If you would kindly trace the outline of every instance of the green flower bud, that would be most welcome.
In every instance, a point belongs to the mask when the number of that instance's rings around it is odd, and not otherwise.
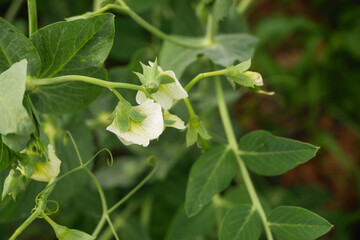
[[[12,169],[9,173],[4,182],[2,195],[2,199],[4,199],[5,196],[10,195],[11,195],[15,202],[17,194],[22,190],[26,189],[22,180],[22,175],[20,171],[16,169]]]
[[[211,137],[207,131],[199,117],[192,117],[187,125],[186,142],[187,147],[188,147],[192,145],[196,142],[200,143],[199,142],[200,136],[202,141],[211,139]]]

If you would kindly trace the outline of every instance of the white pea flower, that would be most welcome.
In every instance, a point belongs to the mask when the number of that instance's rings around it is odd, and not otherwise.
[[[53,146],[49,144],[48,147],[48,161],[46,162],[40,162],[32,163],[33,167],[33,170],[31,176],[30,174],[30,178],[37,181],[48,182],[52,179],[57,177],[60,172],[60,170],[61,160],[56,156],[55,151]],[[22,173],[26,175],[25,172],[25,167],[18,168]]]
[[[115,113],[113,121],[106,129],[111,132],[117,135],[117,136],[122,143],[126,145],[136,144],[141,145],[145,147],[149,145],[150,140],[158,138],[164,129],[164,122],[161,109],[161,106],[150,99],[148,99],[136,107],[129,107],[129,103],[120,102],[114,113]]]
[[[264,84],[263,85],[263,80],[261,74],[257,72],[247,71],[243,73],[250,78],[253,82],[254,85],[259,86],[263,86]]]
[[[183,129],[187,128],[186,127],[184,123],[178,116],[171,114],[167,111],[165,111],[164,116],[164,122],[166,127],[171,127],[182,130]]]
[[[137,74],[144,85],[155,86],[156,84],[156,91],[150,93],[153,99],[154,99],[166,110],[170,109],[172,105],[174,100],[182,99],[188,97],[188,95],[176,77],[174,71],[163,71],[163,69],[157,65],[157,60],[155,63],[149,62],[150,67],[143,65],[144,75],[137,73]],[[142,91],[138,91],[136,97],[136,101],[140,104],[146,101],[147,97]],[[157,66],[157,69],[153,69],[156,67]]]

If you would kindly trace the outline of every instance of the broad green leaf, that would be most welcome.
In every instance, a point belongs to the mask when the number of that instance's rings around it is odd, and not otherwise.
[[[26,73],[27,65],[26,59],[14,64],[7,70],[0,74],[0,93],[1,91],[0,100],[0,134],[2,134],[2,141],[6,143],[11,149],[12,146],[6,140],[6,135],[19,135],[28,138],[33,130],[31,120],[25,108],[22,104],[25,90]],[[18,148],[13,150],[19,150]]]
[[[227,211],[223,219],[220,231],[220,240],[240,240],[244,239],[249,240],[256,240],[260,237],[262,229],[261,220],[259,215],[255,208],[248,204],[243,204],[232,208]]]
[[[180,79],[183,73],[187,67],[197,59],[197,55],[200,54],[201,49],[197,48],[193,48],[182,46],[166,41],[165,41],[161,50],[159,58],[160,66],[165,70],[170,70],[174,71],[178,79]],[[198,38],[182,37],[176,37],[180,40],[195,44],[198,44],[203,39]]]
[[[27,58],[28,63],[27,74],[34,77],[40,68],[41,64],[40,58],[36,49],[30,40],[19,30],[11,24],[2,18],[0,18],[0,73],[11,67],[15,63]]]
[[[91,18],[75,20],[68,22],[60,22],[49,25],[39,30],[32,35],[31,39],[40,54],[42,65],[37,77],[40,78],[48,78],[66,75],[82,75],[106,79],[106,71],[103,66],[103,63],[107,57],[112,46],[114,35],[114,16],[111,14],[102,14]],[[44,86],[34,89],[31,95],[34,104],[39,111],[54,113],[64,113],[78,110],[85,107],[91,102],[96,99],[103,89],[97,86],[84,83],[76,83],[68,82],[61,84]],[[36,82],[36,79],[31,80]]]
[[[266,131],[262,130],[257,130],[242,137],[239,144],[239,152],[240,156],[248,167],[253,171],[259,174],[267,176],[272,176],[281,174],[309,160],[314,157],[318,149],[318,147],[302,142],[281,137],[277,137]]]
[[[233,2],[233,0],[216,0],[213,6],[213,15],[216,20],[220,20],[227,16],[231,6],[232,6]]]
[[[8,167],[12,162],[11,150],[2,142],[1,137],[0,138],[0,171],[2,171]]]
[[[329,231],[333,227],[330,223],[321,217],[310,211],[306,209],[298,207],[286,206],[280,206],[273,210],[269,215],[268,220],[271,231],[280,239],[305,240],[310,240],[315,239],[321,236]]]
[[[192,240],[209,232],[213,227],[216,221],[216,210],[211,204],[202,210],[199,214],[193,217],[189,218],[184,211],[183,205],[180,208],[173,219],[165,239],[168,240]]]
[[[196,215],[205,205],[211,201],[212,197],[226,188],[234,177],[235,171],[235,157],[233,152],[225,145],[218,145],[201,155],[193,165],[190,172],[186,192],[185,211],[189,217]]]
[[[203,49],[202,53],[211,59],[215,63],[222,66],[227,67],[231,65],[236,61],[242,62],[247,60],[251,58],[254,53],[255,47],[258,41],[257,38],[249,34],[243,33],[237,34],[224,34],[216,36],[215,43],[211,46],[207,48]]]

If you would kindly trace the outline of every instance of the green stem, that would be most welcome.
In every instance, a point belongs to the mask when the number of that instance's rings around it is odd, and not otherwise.
[[[28,11],[29,29],[29,36],[31,36],[37,29],[37,15],[36,0],[27,0],[28,7]]]
[[[244,163],[240,157],[237,153],[238,149],[236,138],[234,134],[229,115],[227,109],[223,92],[220,81],[219,79],[216,79],[215,82],[216,93],[219,107],[219,110],[225,131],[229,144],[236,156],[242,176],[243,180],[248,191],[253,204],[255,208],[258,212],[262,221],[265,231],[268,240],[274,240],[268,224],[266,215],[258,197],[255,189],[247,169]]]
[[[89,169],[85,167],[84,169],[92,179],[95,184],[100,196],[102,207],[103,212],[102,217],[94,231],[93,236],[97,237],[101,230],[105,222],[103,219],[107,220],[108,223],[111,228],[116,239],[119,239],[110,219],[108,213],[108,209],[105,195],[100,184],[97,179],[94,175]]]
[[[217,76],[221,75],[225,75],[227,74],[227,70],[226,69],[222,69],[222,70],[213,71],[211,72],[201,73],[199,74],[194,78],[186,85],[185,89],[187,92],[200,80],[207,77]]]
[[[156,164],[150,173],[134,188],[123,198],[115,204],[108,210],[108,214],[112,213],[115,210],[128,199],[138,190],[153,176],[156,171],[158,167],[158,164],[156,160]]]
[[[110,91],[112,91],[117,97],[120,101],[126,101],[124,97],[115,89],[110,89]]]
[[[111,82],[95,78],[85,76],[77,75],[67,75],[63,76],[51,78],[33,79],[28,78],[26,82],[26,84],[27,90],[31,90],[37,86],[50,85],[68,82],[84,82],[100,86],[111,89],[120,88],[135,90],[144,92],[148,98],[151,98],[151,95],[147,92],[145,88],[141,86],[133,84],[116,82]]]
[[[212,14],[208,14],[207,24],[206,29],[205,40],[206,38],[205,43],[208,47],[209,46],[213,44],[215,35],[216,33],[217,24]]]
[[[122,6],[118,6],[113,4],[109,5],[109,7],[101,9],[102,10],[106,10],[104,11],[111,9],[116,10],[122,13],[126,13],[128,15],[136,22],[141,26],[153,34],[163,39],[176,44],[179,45],[187,47],[195,48],[199,48],[204,47],[204,44],[194,44],[182,41],[170,36],[167,34],[163,32],[149,23],[142,18],[126,5],[124,1],[118,0],[118,3]]]
[[[44,210],[46,206],[47,197],[49,196],[53,189],[55,185],[52,183],[56,180],[55,179],[51,181],[50,181],[48,185],[46,186],[51,186],[53,187],[49,187],[46,191],[45,190],[39,199],[39,201],[37,204],[36,209],[21,225],[17,228],[13,234],[9,239],[10,240],[14,240],[40,215]]]
[[[184,98],[183,100],[188,110],[190,117],[190,119],[196,117],[197,117],[197,116],[188,98]]]
[[[5,19],[10,22],[12,22],[12,21],[18,12],[23,2],[23,0],[13,0],[11,3],[11,4],[4,16],[4,20]]]

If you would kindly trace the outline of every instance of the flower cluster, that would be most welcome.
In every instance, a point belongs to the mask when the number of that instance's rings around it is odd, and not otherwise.
[[[153,99],[149,99],[143,92],[139,91],[136,96],[136,101],[139,105],[134,107],[124,99],[120,100],[116,108],[109,118],[113,121],[106,129],[116,135],[122,143],[126,145],[137,144],[145,147],[149,145],[150,141],[159,137],[166,127],[173,127],[179,129],[185,129],[184,122],[177,116],[172,114],[168,111],[172,106],[175,101],[188,97],[187,93],[181,85],[175,75],[174,71],[164,71],[156,62],[149,62],[149,66],[142,64],[143,73],[136,73],[142,84]]]

